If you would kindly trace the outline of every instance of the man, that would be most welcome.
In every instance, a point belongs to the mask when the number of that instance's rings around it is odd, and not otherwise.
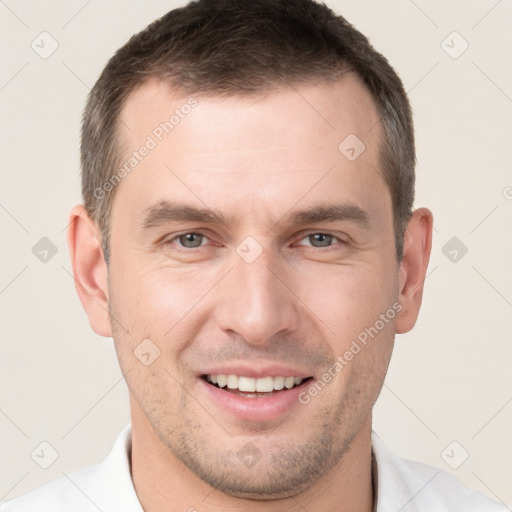
[[[399,77],[353,26],[313,0],[199,1],[169,13],[132,38],[111,59],[90,94],[84,117],[81,149],[84,205],[72,209],[68,238],[77,290],[94,332],[114,339],[120,366],[129,388],[132,423],[120,435],[109,457],[102,464],[58,480],[2,506],[1,511],[286,511],[491,511],[504,509],[479,493],[467,490],[454,478],[434,468],[396,458],[372,431],[372,407],[380,392],[392,351],[395,334],[409,331],[417,319],[431,246],[432,214],[425,208],[412,211],[414,191],[414,139],[410,108]]]

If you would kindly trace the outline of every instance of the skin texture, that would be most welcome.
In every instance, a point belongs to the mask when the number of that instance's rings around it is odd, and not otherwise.
[[[68,239],[78,293],[95,333],[113,337],[121,368],[129,385],[133,432],[132,475],[140,501],[147,512],[163,510],[240,510],[247,511],[332,510],[371,511],[373,501],[370,442],[372,409],[385,377],[396,333],[408,332],[416,322],[431,245],[432,215],[426,208],[414,211],[405,237],[403,261],[396,262],[390,193],[379,171],[380,124],[372,98],[355,75],[349,74],[337,82],[282,88],[250,97],[194,97],[198,103],[116,188],[112,214],[111,259],[108,270],[103,258],[98,230],[79,204],[72,210]],[[372,326],[395,303],[401,310],[306,406],[297,401],[287,413],[268,421],[248,421],[229,414],[210,399],[199,376],[212,364],[236,363],[258,368],[276,362],[318,379],[340,357],[363,330]],[[122,113],[126,156],[141,146],[151,132],[191,98],[171,92],[163,83],[151,79],[131,95]],[[215,210],[227,217],[224,224],[183,220],[143,229],[142,220],[148,208],[164,200]],[[341,203],[356,206],[366,213],[364,221],[350,219],[292,224],[291,213],[304,209]],[[356,134],[367,148],[355,161],[349,161],[337,147],[350,134]],[[158,358],[147,367],[134,356],[134,350],[146,338],[161,350]],[[253,237],[263,252],[249,264],[235,250],[248,237]],[[262,455],[254,466],[246,468],[236,453],[251,442]],[[187,248],[177,236],[196,231],[198,247]],[[325,246],[316,246],[315,232],[333,236]]]

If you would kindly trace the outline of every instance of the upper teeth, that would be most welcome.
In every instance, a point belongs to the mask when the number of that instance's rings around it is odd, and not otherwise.
[[[284,388],[290,389],[295,385],[299,385],[304,379],[297,377],[274,377],[270,376],[258,378],[253,378],[244,376],[230,375],[209,375],[206,377],[209,382],[216,384],[222,388],[226,386],[230,389],[237,389],[243,392],[270,392],[274,390],[281,390]]]

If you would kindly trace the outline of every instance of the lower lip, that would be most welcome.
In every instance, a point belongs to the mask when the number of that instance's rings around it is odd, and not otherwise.
[[[239,395],[210,384],[203,379],[199,378],[200,383],[213,401],[218,406],[223,410],[239,419],[256,422],[267,421],[273,420],[291,412],[293,408],[300,405],[298,395],[310,384],[308,380],[289,390],[285,389],[268,396],[253,397],[252,398]]]

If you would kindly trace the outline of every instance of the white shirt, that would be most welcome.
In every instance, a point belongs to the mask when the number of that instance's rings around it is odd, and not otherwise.
[[[131,425],[127,425],[119,435],[111,452],[102,463],[62,477],[39,488],[0,505],[0,512],[144,512],[134,489],[130,469],[131,435]],[[374,431],[371,438],[374,458],[374,477],[377,494],[376,512],[506,512],[507,508],[490,500],[481,493],[467,489],[454,477],[436,468],[420,463],[401,459],[391,453]]]

